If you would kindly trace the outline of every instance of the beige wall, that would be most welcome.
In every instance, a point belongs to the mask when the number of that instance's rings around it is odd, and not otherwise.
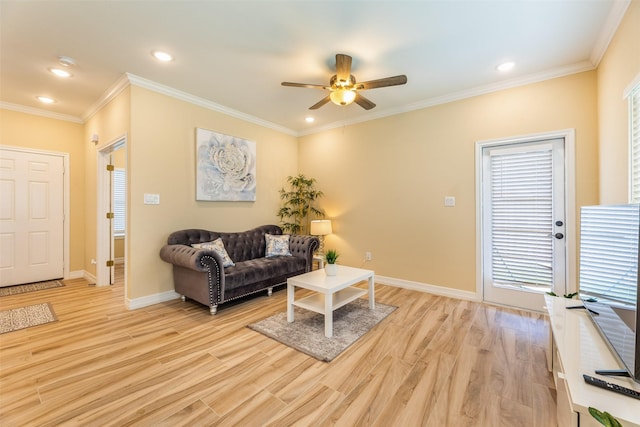
[[[278,192],[285,182],[287,176],[297,174],[297,141],[295,137],[278,132],[141,88],[133,86],[131,90],[131,133],[128,147],[129,195],[129,219],[126,243],[131,261],[127,260],[127,275],[130,285],[128,298],[135,298],[173,290],[173,282],[170,265],[160,260],[158,254],[169,233],[183,228],[201,228],[219,231],[238,231],[269,223],[278,224],[277,212],[280,202]],[[196,202],[195,197],[195,129],[199,127],[255,141],[257,154],[257,200],[253,202]],[[143,196],[146,192],[160,194],[160,205],[143,205]]]
[[[326,195],[321,202],[334,226],[334,234],[326,237],[326,246],[342,253],[342,263],[361,266],[365,251],[372,251],[374,261],[366,264],[383,276],[474,292],[476,288],[475,146],[477,141],[572,128],[576,129],[576,204],[597,203],[597,153],[596,72],[587,72],[499,92],[304,137],[300,139],[299,171],[316,179]],[[456,196],[456,207],[449,208],[443,206],[444,196]]]
[[[85,141],[83,137],[83,125],[75,123],[2,109],[0,113],[0,144],[4,145],[59,152],[69,153],[70,182],[70,252],[69,268],[71,272],[84,270],[84,229],[85,214],[84,210],[85,186],[84,182],[85,174],[84,159]]]
[[[600,155],[600,204],[627,203],[629,200],[629,141],[628,104],[627,99],[623,99],[623,92],[640,74],[640,0],[633,0],[630,5],[598,69],[598,100]]]

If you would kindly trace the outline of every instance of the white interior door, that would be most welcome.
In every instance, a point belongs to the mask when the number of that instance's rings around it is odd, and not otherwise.
[[[566,246],[565,179],[564,138],[548,139],[484,147],[482,151],[482,185],[481,189],[482,211],[482,274],[483,300],[538,311],[542,310],[544,293],[552,291],[560,295],[566,293]]]
[[[64,277],[64,162],[61,156],[1,149],[0,157],[0,286],[6,286],[55,279]]]

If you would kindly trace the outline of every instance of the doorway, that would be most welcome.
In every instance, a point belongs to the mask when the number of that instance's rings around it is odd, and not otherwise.
[[[120,226],[114,227],[114,208],[125,209],[121,206],[114,206],[119,204],[114,198],[114,172],[116,168],[126,171],[126,134],[106,145],[99,148],[97,166],[97,230],[96,267],[96,286],[107,286],[115,283],[115,271],[116,251],[122,248],[123,252],[118,254],[118,262],[125,263],[127,255],[126,247],[124,243],[125,233],[123,229],[114,230]],[[124,192],[121,196],[126,200],[126,185]],[[126,224],[126,211],[119,214],[124,214],[124,224]]]
[[[562,132],[478,143],[476,149],[478,179],[477,183],[478,189],[477,207],[479,235],[479,288],[483,301],[542,312],[544,304],[544,294],[550,292],[560,295],[567,294],[571,284],[570,251],[567,242],[572,241],[572,231],[574,227],[573,198],[573,167],[567,167],[573,163],[573,131]]]

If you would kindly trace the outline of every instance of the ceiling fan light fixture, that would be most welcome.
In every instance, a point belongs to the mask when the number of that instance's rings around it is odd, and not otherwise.
[[[356,96],[356,92],[350,89],[339,87],[333,90],[330,94],[330,98],[333,103],[337,105],[344,106],[351,104],[355,100]]]

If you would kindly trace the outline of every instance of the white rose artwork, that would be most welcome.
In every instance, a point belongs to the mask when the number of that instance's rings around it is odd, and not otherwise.
[[[256,146],[255,142],[203,129],[197,128],[196,133],[197,166],[196,187],[196,200],[201,201],[256,201]]]

